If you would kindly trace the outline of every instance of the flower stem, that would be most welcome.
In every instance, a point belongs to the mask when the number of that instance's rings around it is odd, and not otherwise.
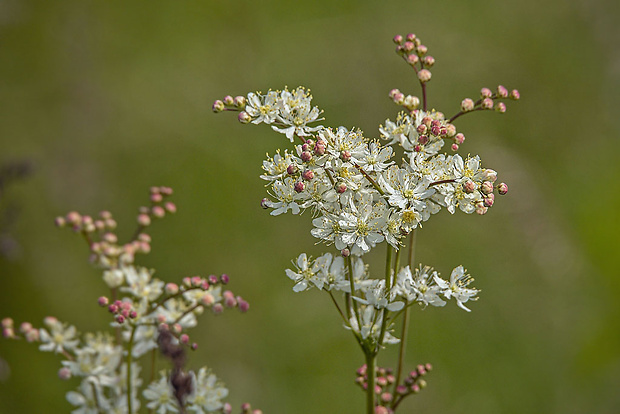
[[[131,380],[132,376],[132,361],[133,359],[132,352],[134,337],[135,333],[137,329],[137,326],[134,326],[131,332],[130,338],[128,342],[127,349],[128,354],[127,355],[127,368],[126,372],[127,380],[126,378],[127,398],[127,402],[128,414],[133,414],[132,405],[132,384]]]
[[[367,387],[366,391],[367,403],[367,414],[374,414],[375,410],[375,375],[376,353],[371,350],[366,350],[365,355],[366,359],[367,375]]]

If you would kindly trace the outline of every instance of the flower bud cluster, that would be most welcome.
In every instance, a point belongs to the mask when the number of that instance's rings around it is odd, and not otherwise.
[[[119,244],[118,237],[116,233],[117,222],[109,211],[100,211],[98,218],[80,214],[74,211],[63,217],[57,217],[55,222],[58,227],[70,227],[73,231],[82,235],[89,245],[91,256],[91,261],[105,269],[113,271],[121,266],[133,263],[135,255],[139,253],[146,254],[151,250],[151,237],[143,231],[156,219],[162,218],[167,214],[172,214],[176,212],[176,204],[166,200],[174,192],[168,187],[151,187],[150,192],[150,205],[141,207],[137,219],[138,227],[132,240],[124,244]],[[108,273],[108,277],[114,279],[114,275]],[[113,287],[114,281],[110,281],[109,286]]]
[[[429,69],[435,64],[435,60],[432,56],[428,55],[428,48],[422,44],[419,38],[414,34],[410,33],[404,37],[401,35],[396,35],[393,39],[397,45],[396,52],[398,54],[414,69],[421,84],[424,84],[430,81],[432,75]]]
[[[398,89],[393,89],[389,92],[389,96],[393,101],[393,102],[404,107],[409,111],[413,111],[418,108],[420,104],[420,100],[418,97],[410,95],[405,95]]]
[[[375,413],[393,413],[396,406],[406,397],[410,395],[419,393],[427,384],[423,378],[428,372],[432,370],[432,365],[428,363],[424,365],[418,365],[416,369],[410,372],[401,384],[395,384],[396,379],[391,368],[375,367],[375,372],[374,391],[377,397]],[[357,375],[355,382],[364,390],[368,390],[368,369],[366,363],[356,371]]]
[[[453,119],[465,113],[477,110],[490,110],[495,109],[496,112],[502,113],[506,112],[506,104],[502,100],[508,99],[515,100],[520,100],[520,93],[515,89],[509,92],[503,85],[498,85],[495,92],[488,88],[482,88],[480,92],[480,98],[475,101],[470,98],[465,98],[461,103],[461,112],[453,117]]]
[[[224,111],[242,111],[245,107],[247,102],[245,96],[239,96],[233,97],[228,95],[223,98],[215,101],[212,106],[212,110],[216,113]]]
[[[150,236],[143,232],[152,220],[176,212],[176,206],[166,199],[173,193],[169,187],[152,187],[150,193],[150,206],[141,208],[138,218],[138,228],[132,241],[121,246],[115,233],[116,223],[111,213],[104,211],[96,219],[73,212],[55,220],[59,226],[72,228],[87,240],[92,254],[96,256],[94,262],[103,268],[103,281],[112,290],[109,296],[100,296],[96,303],[113,315],[110,325],[116,333],[88,333],[79,336],[76,328],[50,316],[44,319],[42,328],[35,328],[28,322],[22,323],[17,331],[12,318],[4,318],[1,324],[4,337],[39,343],[39,350],[63,355],[62,367],[58,371],[58,378],[65,380],[76,377],[82,380],[77,390],[67,393],[67,400],[81,412],[114,412],[118,406],[129,412],[136,412],[141,404],[139,396],[143,396],[149,410],[160,412],[179,412],[179,400],[190,412],[216,412],[231,406],[222,401],[229,392],[210,371],[203,367],[197,372],[178,371],[185,359],[183,348],[197,349],[198,344],[191,341],[188,331],[198,325],[198,317],[208,308],[215,314],[220,314],[226,309],[236,308],[245,313],[249,308],[249,303],[226,288],[230,281],[228,274],[184,278],[180,284],[164,282],[152,276],[155,271],[134,265],[134,253],[150,251]],[[142,393],[141,358],[159,347],[158,341],[164,332],[168,339],[167,354],[176,364],[170,374],[162,373],[161,379],[149,383]]]

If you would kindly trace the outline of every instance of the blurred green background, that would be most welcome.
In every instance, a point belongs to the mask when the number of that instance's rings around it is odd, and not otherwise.
[[[272,218],[258,206],[265,190],[258,176],[264,153],[289,144],[285,138],[266,127],[241,126],[233,114],[213,115],[210,104],[225,95],[303,85],[312,89],[315,103],[325,110],[326,125],[360,126],[368,136],[378,136],[378,126],[398,111],[386,96],[391,87],[419,95],[413,72],[393,53],[392,35],[415,32],[437,60],[429,88],[430,105],[451,115],[463,98],[476,96],[481,86],[519,88],[523,100],[509,104],[507,114],[479,113],[460,118],[456,125],[468,138],[462,151],[480,154],[486,166],[495,168],[511,190],[485,217],[439,214],[418,233],[418,259],[445,273],[463,263],[483,291],[469,314],[453,306],[413,311],[407,364],[434,363],[426,390],[403,405],[402,413],[620,413],[620,274],[617,263],[620,193],[620,168],[617,158],[620,79],[620,38],[618,2],[574,0],[464,1],[247,1],[60,1],[0,0],[0,164],[26,160],[33,166],[32,175],[5,188],[0,211],[19,211],[3,228],[20,245],[0,260],[0,315],[39,324],[44,316],[53,315],[76,324],[82,332],[103,328],[109,316],[96,306],[96,298],[104,292],[99,272],[88,264],[86,245],[69,231],[54,228],[53,218],[72,210],[94,215],[103,208],[115,213],[123,238],[132,234],[137,207],[146,202],[150,185],[171,185],[179,212],[152,226],[153,250],[139,262],[155,269],[162,280],[179,280],[184,276],[229,273],[233,290],[251,302],[250,313],[229,312],[218,318],[205,316],[194,336],[201,348],[191,356],[190,366],[210,365],[227,384],[235,407],[247,400],[267,413],[360,413],[365,397],[353,384],[355,370],[364,360],[326,296],[316,293],[294,294],[283,271],[302,250],[316,255],[331,248],[313,244],[309,215]],[[0,340],[0,413],[65,413],[71,410],[63,395],[77,384],[57,379],[58,359],[26,343]],[[381,365],[394,365],[395,348],[382,353]],[[373,269],[382,269],[380,256]]]

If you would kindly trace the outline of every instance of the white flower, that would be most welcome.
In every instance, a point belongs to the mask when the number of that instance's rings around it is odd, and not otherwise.
[[[266,174],[259,175],[263,180],[272,181],[284,177],[287,171],[288,166],[292,164],[299,164],[299,160],[292,154],[287,151],[285,151],[284,155],[281,155],[279,149],[272,158],[268,156],[267,160],[263,161],[263,165],[262,167]]]
[[[426,207],[424,200],[432,196],[435,192],[434,188],[429,188],[429,182],[414,174],[410,173],[404,169],[398,169],[398,167],[393,167],[385,174],[379,176],[379,183],[385,190],[388,195],[388,201],[390,205],[399,207],[401,209],[405,209],[409,207],[419,212],[423,211]]]
[[[164,371],[160,371],[161,378],[156,382],[152,382],[142,393],[145,399],[149,400],[145,406],[151,410],[156,410],[156,414],[178,413],[178,403],[173,395],[173,391],[168,379]]]
[[[276,216],[285,213],[290,209],[293,214],[299,214],[300,208],[296,201],[304,197],[295,191],[295,182],[290,176],[281,181],[275,181],[272,186],[273,196],[279,201],[275,202],[269,200],[266,205],[269,207],[274,209],[270,214]]]
[[[308,127],[307,124],[319,120],[320,111],[317,107],[311,108],[311,102],[312,96],[303,87],[300,87],[290,92],[286,89],[281,92],[281,96],[277,102],[279,111],[276,117],[278,121],[284,125],[284,128],[279,128],[275,125],[271,127],[278,132],[284,133],[292,143],[294,140],[294,136],[307,136],[310,132],[314,132],[322,128],[322,126],[312,127]]]
[[[360,255],[367,252],[378,243],[382,242],[385,239],[381,232],[386,223],[386,218],[382,215],[376,214],[376,209],[380,208],[380,204],[374,208],[371,197],[367,196],[363,196],[358,205],[352,199],[350,203],[350,211],[342,211],[338,223],[342,233],[338,236],[344,245],[351,246],[351,253],[355,255]]]
[[[441,293],[448,299],[454,297],[456,300],[459,307],[469,312],[470,310],[463,305],[469,300],[477,300],[473,297],[480,291],[474,288],[466,288],[473,280],[471,276],[466,274],[466,270],[461,266],[459,266],[453,270],[451,276],[449,283],[435,276],[435,281],[442,291]]]
[[[357,163],[364,171],[369,172],[373,171],[377,172],[385,170],[390,165],[394,162],[387,162],[392,156],[393,151],[391,147],[382,147],[377,141],[373,141],[361,152],[356,153],[351,155],[356,159]]]
[[[68,325],[55,320],[47,324],[50,329],[50,332],[43,328],[39,329],[39,336],[42,343],[39,347],[39,350],[44,351],[51,351],[57,353],[61,353],[67,350],[69,351],[74,349],[79,344],[79,340],[76,339],[77,331],[74,326],[66,326]]]
[[[320,270],[320,266],[323,265],[322,261],[317,264],[316,261],[311,262],[305,253],[303,253],[298,256],[296,263],[297,273],[290,269],[286,269],[287,276],[296,283],[293,289],[294,292],[298,292],[309,289],[314,285],[321,289],[323,288],[323,283],[321,279],[317,278],[317,274]]]
[[[435,280],[438,276],[437,272],[427,266],[419,268],[415,270],[415,276],[412,274],[409,265],[401,270],[398,274],[395,288],[397,292],[409,302],[417,301],[425,306],[429,305],[438,306],[444,306],[446,302],[439,297],[440,289]]]
[[[152,272],[145,268],[141,267],[128,266],[123,268],[123,269],[128,286],[124,287],[121,287],[121,291],[129,293],[136,297],[145,301],[151,302],[157,299],[163,292],[164,282],[158,279],[152,277]]]
[[[121,286],[124,282],[125,279],[123,271],[119,269],[112,269],[103,272],[103,279],[106,284],[111,288],[115,288]]]
[[[380,338],[384,310],[376,310],[375,306],[363,305],[359,307],[361,327],[355,316],[352,316],[349,321],[350,327],[353,331],[360,335],[363,340],[371,340],[373,344],[377,344]],[[399,338],[395,338],[387,328],[384,333],[384,336],[382,344],[394,344],[400,342]]]
[[[388,119],[386,121],[385,126],[381,125],[379,129],[382,138],[389,140],[388,145],[398,142],[401,146],[407,138],[412,128],[411,118],[403,112],[402,112],[397,115],[396,123]]]
[[[365,290],[365,295],[366,299],[362,299],[353,295],[353,299],[363,304],[372,306],[377,309],[386,309],[390,311],[397,311],[403,308],[405,304],[401,301],[394,301],[395,294],[388,292],[386,295],[385,288],[385,280],[379,280],[370,287]]]
[[[251,122],[255,124],[263,123],[270,124],[274,122],[278,113],[277,103],[278,95],[276,91],[269,91],[267,95],[258,95],[254,93],[249,93],[247,97],[247,102],[245,110],[253,119]]]
[[[198,414],[203,414],[220,409],[223,405],[222,399],[228,395],[228,391],[219,381],[216,376],[203,367],[199,370],[198,375],[192,372],[193,390],[187,399],[187,407],[188,411],[192,411]]]
[[[65,395],[68,402],[77,408],[70,413],[75,414],[98,414],[101,412],[107,412],[109,406],[109,402],[101,392],[97,391],[97,387],[95,386],[89,381],[86,379],[82,381],[78,391],[70,391]],[[98,394],[95,396],[95,391]]]

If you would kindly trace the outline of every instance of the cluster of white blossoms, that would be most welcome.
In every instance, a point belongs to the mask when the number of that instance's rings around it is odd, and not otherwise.
[[[258,92],[235,98],[228,96],[213,103],[214,112],[239,111],[238,119],[243,123],[272,125],[273,130],[284,134],[294,144],[293,148],[277,151],[263,162],[261,179],[266,180],[269,196],[260,203],[275,216],[289,212],[299,214],[308,209],[312,212],[312,236],[337,249],[341,257],[334,258],[330,252],[312,261],[303,252],[296,261],[296,270],[287,269],[286,274],[295,282],[294,291],[304,291],[313,287],[330,292],[339,291],[352,295],[359,309],[348,310],[347,326],[365,340],[369,338],[386,343],[393,341],[389,334],[389,318],[383,317],[382,312],[395,312],[414,303],[425,305],[442,306],[453,297],[460,308],[470,311],[463,304],[475,297],[479,290],[467,287],[472,280],[460,266],[453,270],[450,281],[442,280],[437,273],[421,267],[412,272],[408,266],[393,270],[389,281],[371,277],[360,257],[385,241],[396,251],[403,247],[405,237],[440,211],[486,214],[495,201],[495,194],[507,194],[507,184],[497,182],[497,171],[483,167],[479,156],[463,157],[456,152],[465,139],[451,121],[464,112],[448,120],[441,112],[419,108],[420,100],[415,97],[405,97],[396,89],[390,92],[390,97],[408,110],[398,113],[395,121],[388,119],[379,128],[380,139],[367,138],[361,130],[342,127],[333,128],[316,124],[322,111],[312,104],[312,98],[307,89],[300,87],[293,90]],[[484,99],[490,100],[509,97],[504,87],[500,87],[496,96],[483,90]],[[484,109],[481,102],[471,104],[462,110]],[[345,256],[354,256],[347,267]],[[445,146],[450,148],[450,153],[441,152]],[[401,158],[400,163],[395,162],[397,152]]]
[[[229,279],[227,275],[202,277],[198,276],[183,278],[182,283],[166,283],[154,276],[154,271],[134,264],[135,252],[147,253],[150,249],[141,247],[150,237],[143,232],[147,222],[143,220],[132,242],[120,246],[111,230],[116,227],[109,212],[102,212],[102,220],[108,220],[108,225],[99,225],[88,217],[73,212],[56,221],[62,226],[67,224],[85,237],[93,254],[92,260],[102,269],[102,280],[111,290],[110,296],[100,296],[97,303],[111,314],[110,326],[113,334],[106,332],[79,334],[76,327],[59,321],[54,317],[44,318],[44,327],[36,328],[26,321],[16,331],[12,318],[2,319],[3,336],[39,344],[39,350],[59,354],[63,359],[58,374],[61,379],[80,379],[76,390],[67,393],[66,398],[75,408],[73,414],[98,414],[103,413],[134,414],[143,406],[158,414],[188,412],[201,413],[231,413],[232,408],[224,401],[229,392],[207,367],[185,373],[183,349],[197,349],[197,344],[191,341],[187,331],[198,326],[198,317],[206,311],[219,315],[226,309],[237,308],[244,313],[250,307],[243,298],[226,289]],[[149,369],[153,379],[155,355],[161,354],[172,359],[164,350],[161,340],[163,331],[170,339],[172,352],[182,365],[161,372],[160,378],[144,386],[142,372]],[[175,385],[175,376],[187,379],[183,385]],[[162,202],[155,197],[154,204]]]

